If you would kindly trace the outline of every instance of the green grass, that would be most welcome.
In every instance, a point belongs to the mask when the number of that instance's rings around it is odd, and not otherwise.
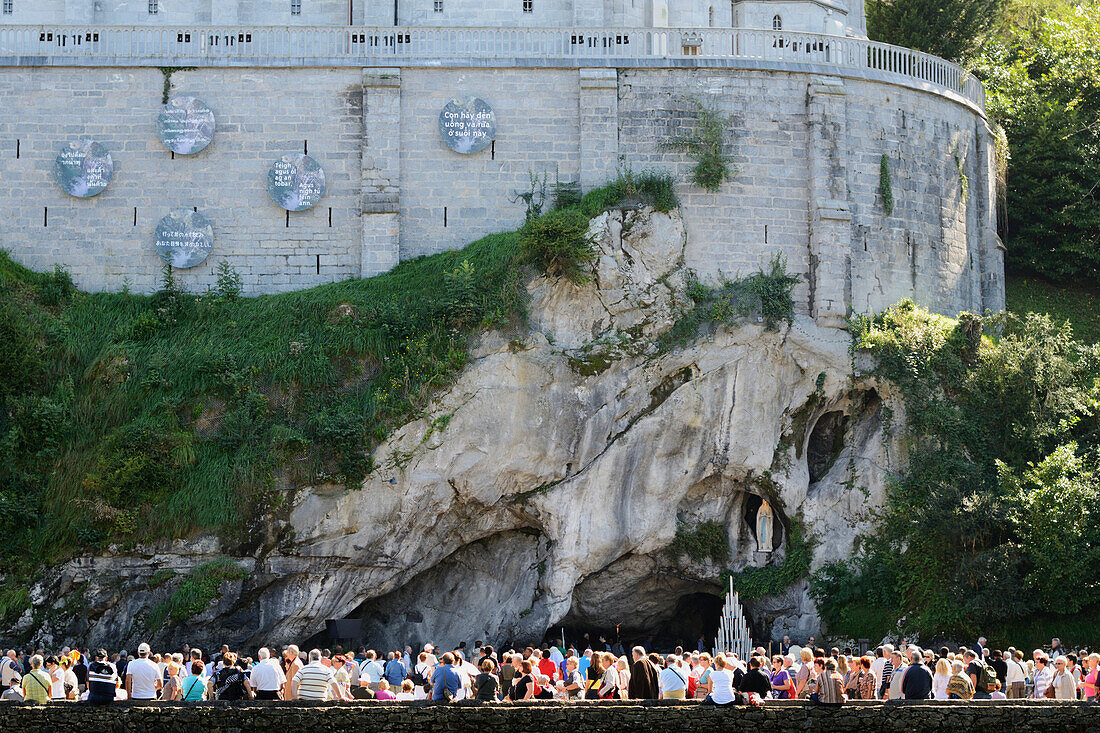
[[[1073,328],[1075,338],[1087,343],[1100,343],[1100,285],[1083,282],[1054,283],[1041,277],[1030,274],[1008,274],[1006,281],[1006,303],[1009,311],[1021,316],[1029,312],[1047,313],[1059,321],[1069,321]]]
[[[220,588],[223,582],[247,578],[247,572],[240,566],[228,559],[223,558],[206,563],[193,568],[167,600],[153,608],[146,619],[146,627],[153,632],[158,629],[168,620],[178,623],[199,614],[220,596]]]
[[[33,336],[38,362],[26,370],[27,393],[10,399],[0,427],[0,523],[30,536],[52,536],[57,542],[31,544],[34,548],[65,547],[67,553],[113,541],[129,542],[215,529],[230,534],[245,521],[244,507],[259,500],[281,477],[296,485],[327,481],[356,486],[372,468],[369,453],[393,428],[421,413],[434,391],[446,385],[466,362],[468,338],[489,325],[500,325],[522,315],[522,272],[517,263],[515,233],[488,236],[461,250],[405,262],[384,275],[283,295],[236,299],[197,297],[167,289],[153,296],[74,292],[69,300],[51,308],[40,304],[49,277],[31,273],[0,253],[0,304]],[[448,275],[465,264],[477,287],[456,292]],[[42,423],[52,449],[31,434]],[[51,559],[43,548],[29,554],[32,561]]]
[[[410,260],[377,277],[342,282],[293,293],[241,299],[235,273],[222,266],[217,289],[199,296],[181,291],[167,269],[160,291],[153,295],[77,292],[64,270],[35,274],[0,252],[0,376],[0,528],[7,540],[0,553],[8,562],[9,578],[33,578],[40,567],[79,554],[95,554],[115,542],[125,549],[141,542],[214,531],[246,555],[262,550],[249,527],[288,510],[282,489],[336,483],[354,491],[375,468],[373,451],[397,427],[424,415],[432,396],[450,385],[467,362],[470,340],[490,327],[513,331],[525,318],[526,283],[535,272],[519,251],[517,231],[487,236],[459,250]],[[664,209],[676,205],[671,177],[651,172],[622,176],[573,205],[590,216],[615,206],[648,203]],[[23,596],[0,593],[0,616],[10,617],[26,604]]]

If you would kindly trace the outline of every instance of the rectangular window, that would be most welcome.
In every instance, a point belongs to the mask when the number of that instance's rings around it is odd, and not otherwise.
[[[523,0],[522,7],[524,13],[533,13],[533,0]]]
[[[3,14],[8,15],[13,14],[13,0],[3,0]]]
[[[158,14],[158,0],[148,0],[148,13],[151,15]]]
[[[439,13],[443,13],[443,0],[434,0],[434,12]]]
[[[301,0],[291,0],[291,14],[297,16],[301,16]]]

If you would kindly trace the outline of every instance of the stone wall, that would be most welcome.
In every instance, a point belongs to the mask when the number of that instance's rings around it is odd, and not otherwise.
[[[761,707],[709,707],[694,703],[658,702],[606,702],[485,704],[377,703],[312,704],[254,703],[174,704],[120,704],[98,708],[80,704],[54,704],[46,706],[0,703],[0,721],[12,730],[100,730],[121,733],[154,733],[158,731],[205,730],[263,733],[274,730],[376,731],[380,733],[406,733],[426,730],[479,733],[490,730],[535,730],[545,733],[603,732],[648,730],[667,731],[753,730],[782,732],[808,730],[865,731],[961,730],[978,731],[1057,730],[1066,733],[1094,732],[1100,724],[1100,705],[1081,703],[1045,702],[1031,703],[935,702],[895,705],[867,702],[831,707],[774,702]]]
[[[749,275],[778,251],[803,279],[795,294],[798,312],[836,321],[851,311],[879,310],[906,296],[945,314],[1003,308],[1003,258],[995,232],[992,138],[977,111],[946,96],[855,78],[745,69],[549,69],[545,68],[205,69],[174,73],[173,93],[201,96],[215,111],[219,127],[213,143],[198,155],[173,159],[155,135],[163,78],[157,69],[11,68],[0,70],[0,176],[0,244],[19,261],[40,270],[61,262],[88,290],[155,289],[161,265],[150,244],[156,223],[172,208],[196,207],[213,222],[216,247],[206,263],[178,274],[185,287],[200,291],[213,284],[216,265],[223,258],[241,272],[247,293],[286,291],[385,271],[400,260],[459,247],[478,237],[521,225],[525,209],[512,200],[536,174],[553,181],[578,181],[586,191],[613,177],[620,167],[671,169],[678,181],[689,233],[687,263],[704,277]],[[689,97],[700,97],[729,118],[728,133],[736,175],[715,194],[690,185],[691,159],[661,147],[661,141],[694,123]],[[116,176],[108,190],[93,199],[70,199],[52,181],[53,158],[63,141],[82,137],[98,139],[114,153]],[[306,149],[325,166],[329,189],[316,209],[288,216],[268,199],[266,171],[278,156]],[[481,96],[494,107],[498,126],[494,145],[472,156],[449,151],[438,135],[438,112],[451,97]],[[879,185],[881,156],[888,156],[895,206],[886,214]]]

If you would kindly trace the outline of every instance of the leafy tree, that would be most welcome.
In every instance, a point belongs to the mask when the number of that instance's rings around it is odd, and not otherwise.
[[[1095,463],[1100,440],[1100,348],[1075,342],[1068,324],[1057,325],[1046,316],[980,318],[964,314],[958,322],[931,314],[906,302],[875,318],[859,318],[854,324],[857,348],[877,358],[876,376],[896,385],[905,400],[907,471],[890,485],[885,506],[875,517],[854,561],[825,567],[814,576],[811,588],[832,631],[874,636],[867,624],[905,620],[908,629],[930,635],[953,633],[964,635],[1045,612],[1072,613],[1095,602],[1100,519]],[[1072,588],[1078,597],[1066,604],[1064,594]]]
[[[1072,11],[1043,16],[1031,26],[1019,27],[1002,39],[987,45],[974,68],[987,86],[990,115],[1005,128],[1012,158],[1008,176],[1006,238],[1009,265],[1057,279],[1072,278],[1096,280],[1100,275],[1100,57],[1100,2],[1090,0]]]
[[[866,6],[868,33],[872,39],[916,49],[948,59],[959,59],[965,57],[979,46],[986,32],[996,25],[1001,16],[1004,0],[868,0]]]

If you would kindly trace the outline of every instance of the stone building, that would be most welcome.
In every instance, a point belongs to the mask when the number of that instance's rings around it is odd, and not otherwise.
[[[488,3],[470,0],[209,0],[5,0],[0,24],[81,24],[171,26],[188,25],[387,26],[481,27],[486,26],[525,27],[737,27],[866,36],[862,0],[695,0],[671,3],[665,0],[493,0]]]
[[[529,188],[532,176],[592,189],[626,169],[669,169],[678,181],[689,233],[688,264],[704,277],[749,274],[778,251],[803,281],[796,292],[799,312],[837,321],[850,311],[876,310],[907,296],[946,314],[1003,307],[1003,259],[995,224],[995,156],[980,83],[943,59],[866,40],[862,0],[691,0],[493,0],[397,0],[393,5],[359,0],[4,0],[0,26],[0,175],[0,237],[17,260],[38,269],[64,264],[82,288],[155,290],[162,262],[152,245],[155,227],[170,212],[195,210],[212,223],[215,244],[206,262],[177,273],[184,286],[201,291],[214,283],[216,265],[224,259],[241,273],[247,293],[279,292],[383,272],[403,259],[452,248],[523,222],[514,195]],[[724,119],[736,175],[715,193],[689,185],[690,160],[660,143],[696,124],[693,99],[716,109]],[[197,154],[177,157],[158,140],[156,122],[166,94],[203,99],[217,119],[213,143]],[[73,198],[59,188],[52,176],[57,151],[72,140],[94,140],[110,151],[116,170],[108,188],[93,198]],[[305,151],[325,169],[328,189],[316,207],[286,212],[269,198],[265,179],[276,158]],[[482,98],[495,114],[495,135],[485,149],[466,155],[447,148],[438,131],[441,109],[453,99]]]

